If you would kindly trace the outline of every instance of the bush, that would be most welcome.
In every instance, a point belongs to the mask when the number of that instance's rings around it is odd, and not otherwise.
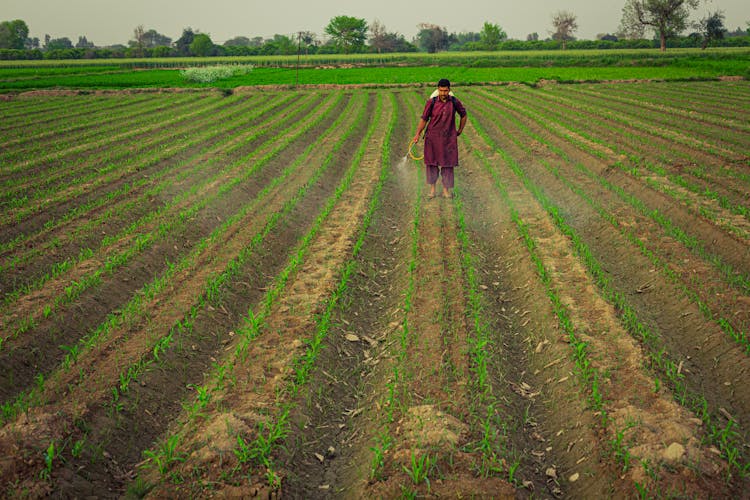
[[[247,73],[253,69],[253,65],[222,65],[218,66],[192,67],[179,72],[186,80],[199,83],[210,83],[217,80],[230,78],[234,76],[242,75]]]

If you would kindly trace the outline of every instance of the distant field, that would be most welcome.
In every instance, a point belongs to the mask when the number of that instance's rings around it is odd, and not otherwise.
[[[310,66],[352,64],[357,65],[382,65],[405,64],[414,66],[427,65],[447,65],[470,66],[480,64],[494,66],[547,65],[551,63],[559,65],[584,65],[605,66],[621,64],[663,65],[678,60],[742,59],[746,61],[750,53],[750,48],[716,48],[703,51],[698,49],[670,49],[665,52],[654,49],[576,50],[556,51],[549,50],[527,51],[461,52],[374,54],[340,54],[298,55],[229,57],[144,58],[96,60],[56,60],[0,61],[0,68],[23,68],[97,66],[116,64],[121,67],[179,67],[230,63],[251,64],[258,66]]]
[[[298,70],[296,56],[221,58],[144,59],[92,61],[0,61],[0,91],[18,91],[31,89],[64,88],[100,89],[105,88],[201,87],[233,88],[239,86],[268,85],[351,84],[403,84],[432,82],[444,76],[461,85],[491,82],[514,82],[535,83],[542,79],[569,82],[641,79],[656,80],[702,80],[728,76],[750,77],[750,49],[719,49],[711,51],[673,50],[663,54],[654,50],[604,51],[466,53],[324,56],[301,57]],[[248,74],[208,84],[189,83],[180,75],[178,68],[210,64],[251,64],[255,69]]]

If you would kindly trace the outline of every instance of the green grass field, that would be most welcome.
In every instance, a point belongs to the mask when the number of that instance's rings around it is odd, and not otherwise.
[[[365,55],[334,55],[302,57],[297,68],[297,57],[291,56],[225,58],[189,58],[82,61],[0,61],[0,91],[20,91],[32,89],[67,88],[90,89],[115,88],[194,87],[233,88],[239,86],[272,85],[353,84],[388,85],[432,82],[444,76],[457,84],[467,85],[491,82],[513,82],[534,83],[540,80],[555,80],[561,82],[589,82],[638,79],[657,80],[704,80],[727,76],[750,77],[750,49],[680,50],[675,49],[664,53],[653,50],[604,50],[554,52],[550,51],[520,52]],[[251,64],[255,69],[247,74],[208,84],[187,82],[177,70],[191,65]]]

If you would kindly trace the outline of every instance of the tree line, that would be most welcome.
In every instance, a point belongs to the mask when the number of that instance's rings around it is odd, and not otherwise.
[[[511,40],[500,25],[486,21],[479,32],[449,33],[445,27],[430,23],[419,23],[416,37],[409,41],[401,34],[388,31],[382,23],[376,20],[369,24],[363,19],[350,16],[335,16],[323,30],[326,38],[323,42],[313,31],[301,31],[292,36],[277,34],[270,38],[237,36],[220,44],[214,43],[209,35],[187,27],[176,41],[152,29],[147,30],[141,25],[134,28],[133,37],[126,45],[99,47],[82,35],[75,44],[67,37],[55,38],[45,35],[43,42],[37,38],[30,38],[28,25],[22,20],[0,22],[0,59],[51,59],[232,56],[318,54],[466,51],[588,49],[632,48],[671,47],[750,46],[749,32],[739,29],[729,33],[724,25],[725,17],[721,11],[716,11],[693,23],[688,22],[691,11],[697,8],[699,0],[625,0],[618,32],[598,34],[595,40],[579,40],[574,36],[578,28],[576,15],[568,11],[559,11],[553,14],[549,36],[543,39],[536,33],[527,34],[526,40]],[[681,36],[689,27],[694,30],[687,36]],[[650,39],[645,37],[648,31],[654,36]]]

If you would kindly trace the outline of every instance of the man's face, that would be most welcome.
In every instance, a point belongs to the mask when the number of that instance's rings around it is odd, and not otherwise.
[[[438,96],[441,101],[441,102],[445,102],[448,98],[449,97],[450,87],[438,87]]]

